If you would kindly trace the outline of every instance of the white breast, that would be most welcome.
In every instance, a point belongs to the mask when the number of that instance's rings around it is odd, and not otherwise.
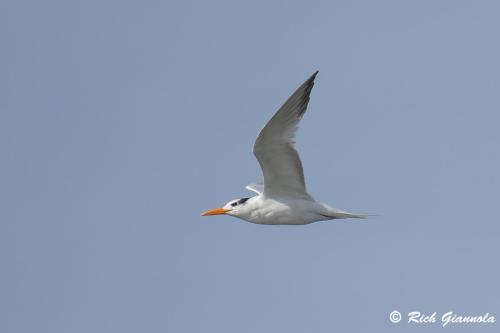
[[[239,217],[250,222],[258,224],[267,224],[274,225],[285,224],[300,225],[330,219],[324,216],[323,216],[318,213],[318,204],[312,201],[299,199],[287,200],[278,200],[266,198],[258,195],[251,203],[253,207],[252,208],[248,215]]]

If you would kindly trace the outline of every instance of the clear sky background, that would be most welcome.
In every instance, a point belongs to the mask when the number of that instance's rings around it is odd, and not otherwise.
[[[0,207],[0,332],[307,332],[442,331],[438,325],[424,327],[389,323],[388,316],[392,310],[480,315],[489,312],[500,318],[500,223],[499,219],[500,171],[500,3],[493,1],[1,1],[0,5]],[[303,160],[309,190],[317,199],[342,209],[381,215],[367,220],[327,221],[304,226],[259,226],[229,217],[200,217],[200,212],[250,194],[243,186],[263,178],[250,149],[259,130],[297,86],[318,68],[320,72],[298,135],[298,148]],[[452,332],[498,332],[499,322],[494,326],[453,326]]]

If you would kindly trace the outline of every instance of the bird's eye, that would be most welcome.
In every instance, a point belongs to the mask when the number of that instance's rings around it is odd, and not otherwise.
[[[232,205],[230,206],[235,207],[237,204],[237,202],[234,202],[230,204]]]

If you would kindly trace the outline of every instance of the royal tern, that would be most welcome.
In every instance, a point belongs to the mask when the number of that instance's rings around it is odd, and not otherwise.
[[[355,214],[340,210],[314,200],[312,196],[306,191],[302,163],[294,146],[295,142],[295,135],[300,121],[306,110],[314,83],[318,70],[295,91],[262,129],[253,146],[253,152],[261,167],[264,177],[264,184],[250,184],[245,188],[258,194],[254,197],[231,200],[223,207],[210,210],[201,214],[204,216],[226,214],[257,224],[279,225],[277,224],[298,225],[307,224],[318,221],[345,218],[365,218],[367,215]]]

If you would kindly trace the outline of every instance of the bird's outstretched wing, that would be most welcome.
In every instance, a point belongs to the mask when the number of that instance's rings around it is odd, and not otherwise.
[[[271,198],[296,197],[311,199],[311,196],[307,193],[304,179],[302,163],[294,146],[295,142],[295,135],[300,121],[306,110],[309,100],[310,93],[314,84],[314,80],[318,72],[317,70],[313,75],[302,84],[288,99],[270,120],[261,131],[254,144],[253,151],[262,169],[264,177],[264,195]]]

